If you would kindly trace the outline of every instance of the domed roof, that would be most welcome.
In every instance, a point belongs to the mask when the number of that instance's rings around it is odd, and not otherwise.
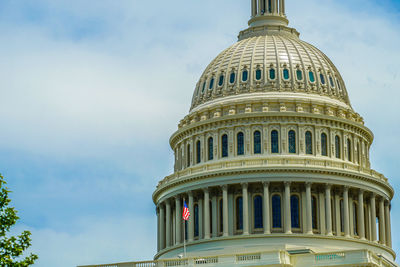
[[[208,66],[202,75],[196,86],[192,101],[191,110],[197,107],[216,99],[234,95],[257,93],[269,93],[286,92],[325,96],[333,100],[339,101],[351,108],[344,82],[338,70],[328,57],[315,47],[299,39],[298,34],[295,30],[284,26],[274,26],[275,30],[270,26],[250,27],[239,35],[239,41],[219,54]]]

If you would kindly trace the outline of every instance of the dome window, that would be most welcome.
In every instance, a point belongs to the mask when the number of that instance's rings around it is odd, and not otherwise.
[[[334,82],[331,76],[329,76],[329,79],[331,87],[333,87],[334,89],[335,86]]]
[[[213,77],[210,81],[209,88],[209,90],[212,90],[214,85],[214,79]]]
[[[227,157],[228,157],[228,137],[225,133],[221,138],[222,149],[221,150],[221,156],[222,158]]]
[[[298,69],[296,72],[297,78],[298,81],[302,81],[303,79],[303,75],[302,71]]]
[[[269,77],[271,80],[275,80],[276,76],[276,74],[275,69],[271,68],[269,71]]]
[[[239,132],[237,135],[237,155],[244,155],[244,136],[243,132]]]
[[[314,83],[315,81],[315,77],[313,72],[311,71],[309,71],[309,79],[311,83]]]
[[[261,80],[262,76],[262,71],[259,69],[257,69],[256,72],[256,79],[257,81]]]
[[[253,138],[254,144],[254,154],[261,154],[261,135],[260,131],[255,131],[254,134]]]
[[[235,71],[234,73],[233,71],[230,75],[230,82],[229,80],[230,84],[234,84],[236,77]]]
[[[289,80],[290,77],[289,72],[289,71],[286,67],[283,71],[283,76],[284,80]]]
[[[320,74],[320,80],[323,85],[325,85],[326,81],[325,83],[325,78],[323,74]]]
[[[242,80],[243,82],[247,82],[248,78],[248,70],[244,70],[242,73]]]
[[[289,143],[289,153],[296,153],[296,134],[294,130],[290,130],[292,131],[289,131],[288,137]]]
[[[279,153],[279,137],[278,132],[277,130],[273,130],[271,133],[271,153]]]
[[[224,75],[220,75],[218,85],[219,86],[221,87],[223,85],[224,81]]]

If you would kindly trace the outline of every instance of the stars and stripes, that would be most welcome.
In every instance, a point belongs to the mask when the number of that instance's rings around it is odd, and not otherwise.
[[[182,216],[183,220],[188,221],[190,216],[190,212],[188,207],[186,203],[186,201],[184,201],[183,214]]]

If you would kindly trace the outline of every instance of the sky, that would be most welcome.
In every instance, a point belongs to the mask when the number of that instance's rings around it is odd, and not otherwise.
[[[173,155],[168,142],[179,121],[188,113],[195,84],[208,63],[224,49],[236,42],[238,32],[246,28],[250,13],[250,1],[232,0],[172,1],[106,0],[34,0],[1,0],[0,7],[0,171],[7,179],[13,204],[21,218],[11,233],[17,234],[26,229],[32,232],[33,243],[31,250],[39,255],[38,267],[58,266],[65,267],[88,264],[144,260],[152,259],[156,250],[156,224],[155,209],[151,196],[158,181],[173,172]],[[299,30],[302,39],[316,46],[331,58],[340,71],[346,83],[353,108],[364,117],[366,124],[376,135],[371,151],[372,168],[387,175],[394,189],[400,194],[400,179],[397,168],[400,162],[400,112],[399,108],[400,90],[400,0],[351,0],[345,1],[323,0],[286,0],[287,13],[291,26]],[[400,199],[397,194],[392,203],[392,222],[400,221]],[[393,226],[394,251],[400,252],[400,229]]]

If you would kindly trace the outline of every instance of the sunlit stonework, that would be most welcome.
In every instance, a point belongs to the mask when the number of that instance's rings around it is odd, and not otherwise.
[[[395,266],[395,254],[391,247],[390,203],[395,192],[384,176],[370,168],[369,151],[374,135],[364,124],[363,118],[351,108],[345,84],[337,69],[328,57],[315,47],[299,39],[299,33],[288,26],[284,0],[252,0],[249,28],[239,33],[239,41],[218,55],[208,66],[195,87],[190,112],[179,124],[179,128],[171,137],[170,144],[175,154],[174,173],[160,181],[152,197],[157,208],[158,228],[158,250],[154,261],[115,266],[372,266]],[[182,218],[183,199],[188,203],[191,215],[185,229]],[[188,253],[184,254],[184,238]]]

